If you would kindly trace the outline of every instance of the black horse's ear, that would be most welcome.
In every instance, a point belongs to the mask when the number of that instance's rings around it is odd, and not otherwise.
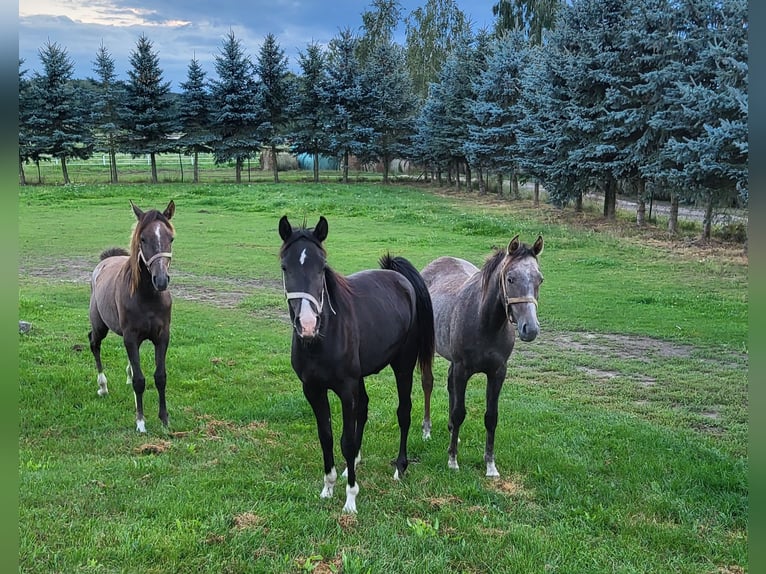
[[[129,200],[133,211],[137,219],[140,220],[141,218],[144,214],[144,212],[133,203],[132,200]]]
[[[283,242],[287,240],[292,234],[292,227],[288,220],[287,216],[283,215],[280,219],[279,224],[279,232],[281,239],[282,237]]]
[[[509,243],[507,250],[507,251],[509,255],[516,251],[518,248],[520,244],[519,240],[519,236],[518,234],[513,237]]]
[[[536,257],[537,256],[543,251],[544,244],[542,235],[539,235],[533,246],[533,251]]]
[[[320,216],[319,220],[313,231],[314,235],[320,243],[324,241],[328,234],[328,222],[324,216]]]
[[[164,216],[169,220],[171,219],[174,213],[175,209],[175,205],[173,200],[170,200],[170,201],[163,213]]]

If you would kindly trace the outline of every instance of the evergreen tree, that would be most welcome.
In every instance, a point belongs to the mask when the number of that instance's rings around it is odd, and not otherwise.
[[[470,105],[469,131],[470,136],[465,147],[473,161],[498,174],[508,172],[511,176],[512,195],[518,198],[518,173],[524,151],[519,144],[518,133],[526,112],[522,104],[522,78],[526,72],[528,52],[528,45],[522,34],[516,31],[497,38],[492,45],[483,71],[476,76],[475,99]]]
[[[163,80],[158,54],[154,51],[152,42],[143,34],[137,40],[135,51],[131,51],[130,60],[131,68],[128,72],[129,80],[127,86],[125,104],[127,121],[124,127],[130,132],[124,148],[135,157],[146,154],[150,157],[152,183],[158,183],[156,155],[172,151],[175,147],[168,136],[177,131],[178,126],[170,97],[170,83]]]
[[[207,88],[206,75],[194,56],[189,64],[187,72],[187,80],[181,84],[182,93],[179,115],[180,127],[183,133],[179,142],[184,153],[193,157],[193,183],[199,183],[199,153],[212,151],[212,143],[216,137],[212,134],[211,117],[212,98]]]
[[[391,42],[377,44],[361,74],[362,95],[364,106],[360,109],[366,114],[361,123],[370,129],[360,153],[363,159],[380,161],[383,168],[383,184],[389,183],[389,169],[391,161],[395,158],[405,156],[414,132],[417,102],[406,66],[405,54],[402,47]]]
[[[121,122],[120,111],[124,106],[125,90],[123,84],[118,82],[115,70],[115,63],[113,58],[102,42],[97,53],[93,69],[97,77],[96,81],[97,95],[93,104],[92,120],[96,144],[95,150],[108,154],[110,169],[110,183],[118,183],[116,156],[120,141],[124,138],[124,131],[120,127]]]
[[[255,73],[259,79],[258,86],[258,102],[261,113],[261,119],[257,131],[259,138],[264,144],[269,146],[272,163],[274,182],[278,182],[278,147],[284,144],[288,118],[286,112],[290,104],[290,94],[287,70],[287,59],[272,33],[268,33],[260,50],[255,67]]]
[[[47,155],[60,161],[64,184],[71,184],[67,167],[67,159],[72,158],[87,159],[92,155],[93,143],[87,122],[89,106],[84,94],[71,79],[74,65],[65,49],[56,43],[47,42],[39,51],[40,60],[44,71],[43,75],[37,73],[32,86],[32,99],[35,103],[36,109],[27,122],[34,135],[31,139],[33,154],[39,156]]]
[[[470,23],[463,12],[457,6],[455,0],[427,0],[425,6],[416,8],[406,19],[406,37],[407,63],[413,85],[414,91],[421,101],[427,96],[429,83],[435,81],[447,58],[457,46],[463,45],[471,39]]]
[[[34,112],[35,108],[32,98],[31,81],[26,78],[27,70],[23,68],[24,60],[19,58],[18,62],[19,68],[18,76],[19,80],[18,90],[19,98],[18,111],[19,117],[18,121],[19,133],[18,147],[19,159],[19,179],[20,185],[27,185],[26,176],[24,168],[24,164],[33,159],[34,153],[34,147],[32,141],[32,127],[29,123],[29,119]]]
[[[687,0],[681,3],[678,34],[679,58],[673,65],[677,80],[665,92],[665,109],[654,117],[656,127],[667,131],[669,137],[660,153],[663,169],[658,174],[685,191],[685,199],[702,202],[705,207],[702,238],[710,239],[714,205],[732,203],[737,196],[744,200],[748,194],[747,175],[748,152],[747,133],[748,110],[747,5],[743,0],[720,2],[713,0]]]
[[[328,106],[324,100],[327,82],[325,56],[321,47],[315,43],[310,43],[305,52],[299,53],[299,62],[302,72],[298,79],[297,86],[297,97],[290,111],[293,120],[292,147],[293,152],[311,154],[313,158],[313,182],[319,182],[319,155],[330,150],[329,135],[326,130],[330,119]]]
[[[216,137],[214,144],[215,162],[220,165],[231,160],[235,160],[235,178],[237,183],[241,183],[241,174],[244,161],[252,157],[259,146],[259,140],[254,136],[258,118],[258,112],[255,98],[256,86],[253,76],[253,67],[251,61],[232,31],[225,38],[215,61],[215,68],[219,79],[212,81],[213,117],[214,133]]]
[[[343,182],[348,183],[349,165],[352,155],[361,151],[363,139],[369,139],[370,131],[362,122],[364,102],[362,96],[360,67],[356,56],[358,40],[349,29],[344,29],[328,43],[327,60],[327,84],[323,91],[322,97],[329,114],[326,132],[329,138],[329,150],[341,160]]]

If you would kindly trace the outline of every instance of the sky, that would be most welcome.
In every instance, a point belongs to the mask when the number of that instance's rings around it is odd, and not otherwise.
[[[49,42],[65,49],[74,66],[73,79],[96,78],[93,63],[102,43],[115,61],[115,72],[119,79],[127,80],[131,54],[135,49],[138,38],[143,34],[151,41],[165,80],[170,82],[172,91],[181,92],[180,84],[186,81],[190,60],[196,58],[210,80],[216,78],[214,62],[229,31],[233,32],[247,54],[255,61],[265,36],[271,32],[286,55],[290,70],[299,72],[298,56],[312,41],[324,46],[344,28],[358,33],[362,24],[361,14],[372,7],[368,0],[142,0],[19,0],[19,54],[28,78],[43,72],[39,55],[40,49]],[[492,7],[498,0],[454,0],[472,24],[474,29],[493,28]],[[399,0],[404,18],[416,8],[426,5],[426,0]],[[404,43],[404,24],[397,31],[396,41]]]

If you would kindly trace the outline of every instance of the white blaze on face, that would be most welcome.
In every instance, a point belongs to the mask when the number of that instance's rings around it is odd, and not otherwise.
[[[306,249],[304,248],[300,256],[299,261],[301,265],[304,265],[307,255]]]

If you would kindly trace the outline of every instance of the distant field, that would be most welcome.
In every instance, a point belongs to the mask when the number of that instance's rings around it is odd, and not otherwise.
[[[748,262],[740,244],[697,244],[694,225],[682,226],[681,239],[669,239],[661,226],[637,229],[627,214],[606,223],[592,204],[582,213],[423,186],[289,182],[276,183],[255,183],[42,185],[19,188],[19,317],[32,325],[19,339],[19,570],[28,573],[72,572],[215,573],[262,572],[448,572],[728,574],[748,572]],[[439,255],[453,254],[480,264],[494,246],[504,246],[516,232],[528,243],[543,234],[540,336],[532,343],[517,343],[501,398],[495,451],[500,479],[484,478],[484,380],[476,376],[469,384],[459,472],[447,469],[447,362],[436,357],[432,440],[421,440],[422,395],[416,383],[409,449],[413,462],[401,482],[391,480],[397,444],[395,383],[389,369],[369,378],[370,414],[359,470],[358,516],[342,515],[344,485],[340,479],[333,499],[321,500],[322,464],[314,419],[290,364],[290,331],[280,279],[277,222],[282,214],[313,226],[320,214],[329,219],[328,264],[343,274],[374,266],[384,252],[408,257],[419,269]],[[132,392],[125,384],[126,357],[121,342],[113,333],[104,342],[104,362],[112,393],[98,398],[94,363],[87,344],[88,276],[104,247],[127,244],[133,220],[129,199],[143,208],[164,207],[172,197],[176,204],[171,290],[174,296],[173,332],[168,357],[169,430],[158,423],[149,344],[141,350],[149,385],[144,399],[148,433],[135,433]],[[339,462],[339,404],[331,399]]]

